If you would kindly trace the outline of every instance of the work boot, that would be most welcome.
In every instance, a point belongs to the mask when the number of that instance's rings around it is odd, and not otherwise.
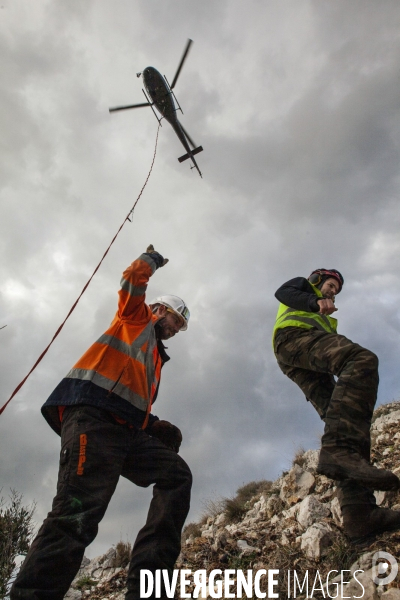
[[[374,505],[350,505],[342,507],[343,525],[345,534],[347,535],[352,543],[358,544],[368,540],[381,533],[400,529],[400,512],[386,508],[381,508]]]
[[[400,481],[396,475],[389,471],[371,466],[357,451],[348,448],[328,446],[321,448],[318,466],[317,467],[317,473],[336,480],[351,479],[367,487],[377,490],[397,490],[400,486]]]

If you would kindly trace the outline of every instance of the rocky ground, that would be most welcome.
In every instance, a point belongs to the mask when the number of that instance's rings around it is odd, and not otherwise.
[[[279,598],[352,598],[361,597],[365,600],[400,600],[400,575],[386,585],[374,584],[372,567],[374,554],[379,551],[389,552],[395,558],[400,556],[400,531],[381,535],[372,542],[361,547],[350,545],[343,534],[340,510],[333,482],[315,472],[319,451],[310,450],[305,452],[298,452],[289,471],[284,473],[274,482],[253,482],[240,489],[236,498],[210,503],[208,513],[201,523],[191,523],[185,528],[181,553],[176,564],[176,569],[206,570],[207,574],[216,569],[221,569],[223,575],[226,569],[252,571],[278,569],[280,574],[274,575],[278,582],[273,591],[279,593]],[[66,600],[123,599],[128,549],[120,543],[105,554],[92,560],[84,559],[81,569],[66,596]],[[376,466],[389,469],[400,476],[400,401],[380,406],[375,412],[371,433],[373,442],[372,461]],[[400,492],[376,492],[378,505],[400,510]],[[261,577],[260,587],[268,599],[267,574]],[[252,490],[255,494],[244,502],[244,494]],[[201,597],[210,597],[208,586]],[[236,598],[234,583],[230,590]],[[193,592],[194,586],[186,588]]]

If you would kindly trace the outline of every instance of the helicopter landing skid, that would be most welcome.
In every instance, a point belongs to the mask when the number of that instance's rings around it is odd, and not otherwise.
[[[142,87],[142,90],[156,118],[160,126],[162,126],[161,122],[162,118],[159,118],[156,113],[153,107],[154,102],[151,102],[146,93],[144,89]]]

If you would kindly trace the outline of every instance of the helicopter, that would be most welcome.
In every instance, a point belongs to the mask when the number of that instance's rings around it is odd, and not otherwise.
[[[186,46],[171,86],[166,77],[161,75],[155,68],[150,66],[145,68],[144,71],[137,73],[137,77],[142,76],[145,89],[142,90],[148,102],[138,104],[109,108],[109,113],[132,108],[138,108],[150,106],[160,125],[162,118],[165,118],[171,125],[186,151],[184,155],[178,158],[179,163],[189,159],[194,163],[191,168],[196,168],[201,178],[202,174],[193,155],[203,151],[202,146],[197,147],[178,119],[176,114],[178,109],[183,112],[172,90],[175,86],[181,70],[189,52],[192,40],[188,39]],[[152,106],[155,106],[161,115],[160,119]],[[175,101],[178,107],[175,106]]]

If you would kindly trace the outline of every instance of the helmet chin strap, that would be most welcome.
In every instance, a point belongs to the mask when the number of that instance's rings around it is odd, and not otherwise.
[[[167,317],[163,316],[165,317],[160,317],[155,324],[156,339],[158,340],[162,340],[161,336],[162,332],[162,323],[165,319]]]

